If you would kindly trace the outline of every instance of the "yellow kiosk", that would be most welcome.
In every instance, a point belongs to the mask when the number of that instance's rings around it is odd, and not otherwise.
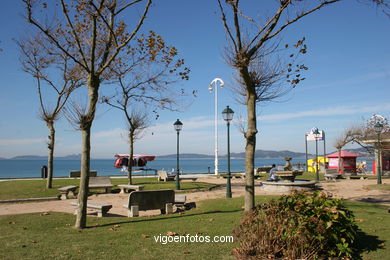
[[[307,160],[308,172],[315,173],[316,173],[316,159],[314,158]],[[321,168],[323,168],[324,164],[324,162],[329,163],[329,159],[327,158],[326,157],[324,161],[324,157],[319,156],[318,158],[319,166],[318,168],[321,172]]]

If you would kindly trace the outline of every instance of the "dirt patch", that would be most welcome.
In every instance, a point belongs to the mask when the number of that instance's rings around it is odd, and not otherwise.
[[[390,206],[390,192],[374,190],[368,190],[364,187],[368,185],[376,184],[376,180],[340,180],[336,182],[324,182],[317,185],[325,190],[330,192],[336,197],[347,199],[377,203]],[[0,215],[23,214],[28,213],[51,212],[59,212],[74,213],[74,207],[70,205],[76,199],[51,201],[39,202],[0,204]],[[211,177],[206,178],[199,178],[198,181],[212,183],[220,185],[220,187],[209,191],[204,191],[185,193],[188,202],[197,202],[203,200],[217,198],[224,198],[226,194],[226,179]],[[89,197],[89,201],[99,203],[112,204],[113,208],[109,211],[111,216],[127,216],[127,210],[122,206],[127,204],[128,194],[98,194]],[[232,179],[232,191],[233,197],[244,197],[245,189],[244,179]],[[280,193],[265,192],[261,186],[261,182],[256,182],[255,191],[257,195],[275,195]],[[158,209],[153,211],[141,211],[139,216],[148,216],[160,214]],[[390,183],[390,179],[384,179],[382,183]],[[89,213],[93,213],[92,209]]]

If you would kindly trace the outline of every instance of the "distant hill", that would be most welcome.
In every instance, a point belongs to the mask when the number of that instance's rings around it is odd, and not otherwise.
[[[305,158],[305,153],[294,152],[286,150],[282,151],[259,150],[256,150],[255,157],[258,158],[282,158],[286,157],[299,158]],[[185,159],[207,159],[214,158],[214,155],[197,154],[191,153],[182,153],[184,154],[180,154],[180,158]],[[171,154],[167,155],[157,156],[157,159],[169,159],[176,158],[177,154]],[[241,152],[243,153],[231,153],[231,157],[234,158],[245,158],[245,152]],[[227,156],[226,154],[220,154],[220,157],[223,158]],[[309,156],[313,156],[310,153]]]
[[[305,153],[295,152],[287,150],[280,151],[264,150],[256,150],[255,154],[255,158],[283,158],[287,157],[298,158],[305,158]],[[244,152],[242,153],[231,153],[231,157],[238,158],[245,158],[245,154]],[[311,156],[311,154],[307,154],[310,156]]]
[[[289,150],[276,151],[270,150],[256,150],[255,158],[283,158],[287,157],[298,158],[305,158],[305,153],[289,151]],[[212,155],[192,153],[181,153],[180,156],[181,159],[210,159],[214,158],[214,154]],[[38,160],[47,159],[47,156],[24,155],[11,158],[9,159],[14,160]],[[356,148],[354,149],[346,149],[346,150],[359,154],[364,157],[373,157],[365,148]],[[74,154],[60,157],[55,157],[56,160],[80,160],[82,154]],[[163,155],[157,156],[157,159],[172,159],[176,158],[177,154],[169,154],[167,155]],[[231,153],[231,158],[245,158],[245,152],[240,153]],[[226,154],[219,154],[220,158],[223,158],[227,156]],[[309,158],[316,155],[308,154]],[[320,152],[318,156],[323,156]],[[335,152],[328,152],[328,154]],[[0,158],[1,160],[6,158]]]
[[[183,153],[179,155],[181,159],[205,159],[214,158],[214,155],[197,154],[195,153]],[[168,155],[163,155],[157,156],[157,159],[169,159],[176,158],[177,154],[170,154]]]
[[[23,155],[21,156],[16,156],[9,159],[12,160],[39,160],[47,158],[46,156],[42,156],[30,155]]]
[[[363,157],[374,157],[374,156],[373,152],[372,155],[366,148],[360,147],[361,148],[347,149],[342,149],[345,150],[361,155]],[[334,151],[332,152],[327,153],[330,154],[338,151]]]
[[[28,155],[27,155],[21,155],[23,156],[18,156],[10,158],[10,160],[38,160],[47,159],[47,156]],[[56,160],[74,160],[79,159],[81,158],[81,154],[72,154],[74,155],[70,155],[59,157],[55,157]]]

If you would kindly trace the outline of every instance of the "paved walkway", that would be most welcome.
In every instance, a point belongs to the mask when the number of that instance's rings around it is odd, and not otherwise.
[[[376,183],[376,180],[342,180],[335,182],[320,183],[319,186],[325,190],[333,193],[335,197],[339,197],[347,199],[377,203],[390,206],[390,192],[385,192],[374,190],[367,190],[365,186]],[[65,200],[38,202],[0,204],[0,215],[21,214],[29,213],[48,212],[52,211],[57,212],[61,212],[74,213],[74,208],[69,204],[76,199]],[[128,194],[101,194],[90,196],[88,201],[107,204],[111,204],[114,206],[110,211],[111,216],[127,216],[127,212],[123,205],[127,204]],[[210,191],[193,192],[184,194],[187,196],[187,202],[195,202],[199,205],[203,199],[224,198],[226,194],[225,184],[227,179],[207,178],[201,178],[197,180],[222,185],[218,188]],[[232,189],[233,197],[239,197],[244,196],[245,190],[244,179],[232,179]],[[264,192],[259,181],[255,189],[256,195],[272,195],[281,193]],[[159,210],[155,211],[141,211],[139,215],[146,216],[160,214]],[[390,184],[390,179],[386,179],[382,182]]]

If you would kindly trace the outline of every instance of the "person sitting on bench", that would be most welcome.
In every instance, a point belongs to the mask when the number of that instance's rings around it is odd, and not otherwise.
[[[278,179],[276,175],[275,177],[275,172],[278,170],[275,164],[272,164],[272,168],[271,168],[269,177],[269,181],[277,181]]]

